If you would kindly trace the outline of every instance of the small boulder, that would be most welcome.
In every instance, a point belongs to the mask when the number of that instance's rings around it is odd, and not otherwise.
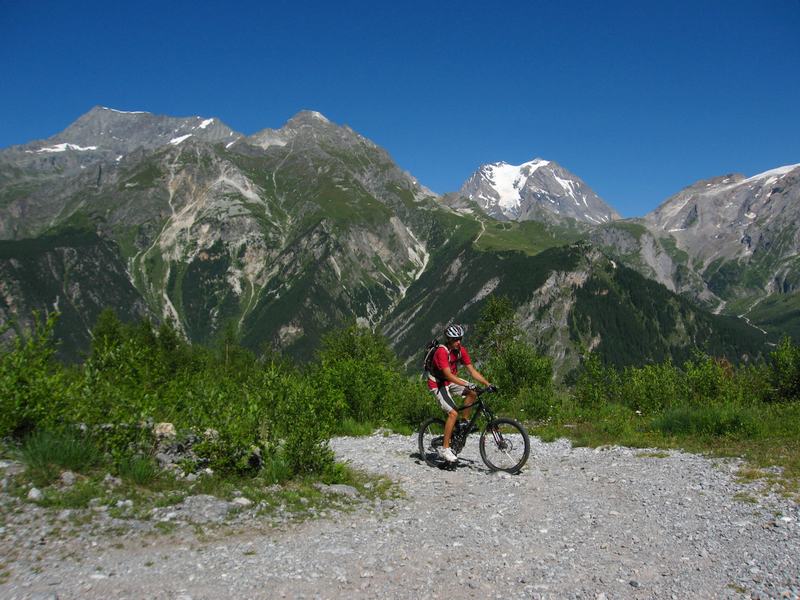
[[[225,501],[210,495],[197,495],[186,497],[179,507],[182,519],[196,523],[217,522],[222,520],[227,516],[233,505]]]
[[[27,498],[32,501],[38,501],[42,500],[44,496],[41,490],[35,487],[32,487],[27,494]]]
[[[153,428],[153,432],[155,436],[159,440],[170,439],[174,439],[177,435],[175,427],[172,423],[164,422],[155,424]]]
[[[235,498],[231,503],[235,505],[241,507],[250,507],[253,503],[251,500],[243,496],[240,496]]]
[[[335,484],[329,485],[318,483],[314,486],[323,493],[344,495],[353,498],[357,498],[359,494],[358,490],[351,486],[343,484]]]
[[[25,465],[21,462],[9,460],[0,460],[0,467],[4,472],[5,476],[13,476],[21,473],[25,471]]]
[[[68,470],[61,473],[60,478],[61,484],[66,487],[70,487],[75,484],[77,479],[76,474]]]
[[[123,481],[119,478],[114,476],[109,473],[107,473],[103,480],[104,485],[113,488],[121,485]]]

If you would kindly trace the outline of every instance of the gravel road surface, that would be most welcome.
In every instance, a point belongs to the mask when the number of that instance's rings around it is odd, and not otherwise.
[[[191,526],[168,535],[141,534],[121,544],[107,534],[61,541],[58,552],[47,553],[48,539],[39,539],[36,519],[5,523],[2,540],[15,540],[13,554],[0,549],[0,560],[9,574],[0,586],[1,599],[149,598],[193,600],[231,598],[565,598],[596,599],[633,598],[800,598],[800,509],[793,501],[761,492],[759,483],[737,482],[738,460],[713,460],[685,453],[660,453],[616,447],[601,449],[573,448],[564,440],[546,444],[532,438],[531,460],[521,475],[489,473],[479,459],[476,438],[470,440],[462,456],[467,460],[452,472],[431,468],[417,458],[415,437],[375,435],[361,438],[338,438],[331,443],[338,456],[360,469],[390,477],[401,486],[404,498],[364,504],[357,510],[275,528],[261,526],[207,539],[197,538]],[[247,525],[247,511],[237,521]]]

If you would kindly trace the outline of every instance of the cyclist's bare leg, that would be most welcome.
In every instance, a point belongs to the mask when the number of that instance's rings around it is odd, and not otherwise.
[[[449,449],[451,437],[454,426],[458,417],[458,412],[455,410],[451,410],[448,414],[445,424],[444,432],[443,447]]]
[[[464,397],[464,406],[470,407],[465,409],[461,411],[462,417],[463,419],[468,420],[470,417],[472,409],[471,406],[477,401],[477,394],[472,390],[467,390],[463,397]]]

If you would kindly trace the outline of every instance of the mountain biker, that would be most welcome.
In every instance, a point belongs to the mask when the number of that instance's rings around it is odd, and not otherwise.
[[[450,448],[450,443],[453,429],[458,418],[454,397],[459,396],[465,399],[464,406],[471,406],[477,400],[476,387],[473,383],[457,376],[457,372],[459,363],[464,366],[472,378],[485,386],[491,385],[475,368],[472,364],[467,348],[462,345],[464,330],[460,325],[451,325],[445,329],[446,343],[437,348],[431,360],[431,367],[428,373],[428,387],[437,399],[441,407],[448,415],[445,423],[443,445],[439,450],[441,457],[449,463],[457,462],[457,458]],[[471,409],[467,408],[464,412],[464,419],[468,419]]]

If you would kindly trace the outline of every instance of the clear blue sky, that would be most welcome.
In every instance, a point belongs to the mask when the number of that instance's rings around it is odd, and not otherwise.
[[[398,164],[436,192],[454,191],[480,164],[502,160],[516,165],[536,157],[555,160],[579,176],[625,216],[640,216],[692,181],[731,172],[750,175],[785,164],[800,163],[800,0],[615,2],[473,2],[469,1],[327,2],[61,2],[0,0],[0,78],[0,148],[51,136],[96,105],[180,116],[216,116],[241,133],[279,127],[300,109],[314,109],[368,137],[389,151]]]

